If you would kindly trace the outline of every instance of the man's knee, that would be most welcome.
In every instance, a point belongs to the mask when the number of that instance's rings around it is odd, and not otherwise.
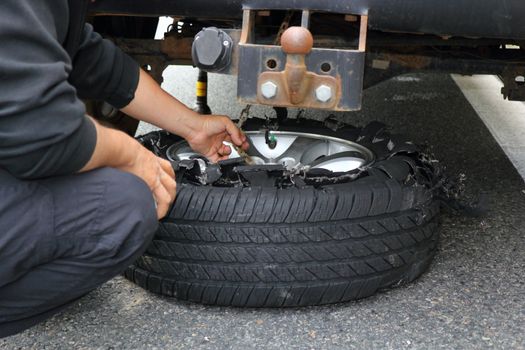
[[[54,253],[46,263],[22,273],[16,281],[0,288],[0,335],[3,323],[22,319],[45,312],[81,296],[123,271],[146,249],[158,225],[153,197],[145,183],[135,176],[112,169],[101,169],[92,172],[73,176],[44,181],[43,185],[53,195],[55,216],[54,221],[59,227],[58,232],[46,232],[43,236],[52,238],[48,244],[52,244]]]
[[[155,202],[151,191],[148,187],[145,182],[138,177],[129,173],[113,169],[103,169],[107,174],[106,201],[106,205],[118,215],[122,215],[125,220],[133,217],[142,221],[151,226],[156,226],[157,222],[156,213]],[[136,215],[131,215],[132,212]]]
[[[50,236],[55,247],[54,253],[50,260],[74,258],[84,262],[85,270],[95,270],[100,273],[101,278],[108,278],[119,273],[146,249],[153,236],[158,224],[153,196],[146,184],[136,176],[112,168],[104,168],[85,173],[43,181],[43,185],[53,193],[55,208],[55,232]]]
[[[104,230],[123,245],[119,248],[125,248],[129,249],[132,255],[134,250],[140,251],[144,250],[151,240],[158,225],[155,204],[151,191],[145,183],[139,178],[131,174],[111,169],[108,169],[107,185],[105,199],[105,204],[100,215],[106,223]]]

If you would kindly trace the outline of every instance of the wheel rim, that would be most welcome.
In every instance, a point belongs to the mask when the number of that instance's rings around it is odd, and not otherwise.
[[[309,133],[278,131],[271,132],[271,136],[275,138],[277,142],[276,147],[272,149],[266,143],[265,131],[250,131],[245,132],[251,146],[247,152],[256,165],[282,164],[289,170],[325,169],[334,172],[346,172],[369,166],[374,160],[374,154],[367,148],[354,142],[338,138],[322,135]],[[168,160],[175,161],[201,158],[205,158],[191,149],[186,141],[181,141],[170,146],[167,151]],[[233,148],[230,158],[238,158],[239,154]]]

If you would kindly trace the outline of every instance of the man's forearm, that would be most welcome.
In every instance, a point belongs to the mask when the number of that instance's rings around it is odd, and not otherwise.
[[[136,154],[141,146],[138,142],[123,132],[105,127],[93,120],[97,133],[97,140],[95,149],[93,154],[88,162],[79,172],[83,172],[103,167],[122,168],[126,167],[134,161]]]
[[[122,109],[123,112],[137,119],[147,122],[174,133],[184,138],[186,138],[201,127],[198,114],[193,111],[163,90],[147,73],[141,70],[137,89],[135,93],[135,98],[127,106]]]
[[[122,111],[135,118],[152,124],[182,137],[187,140],[191,148],[213,162],[227,159],[231,152],[231,147],[224,143],[231,143],[246,150],[249,146],[246,136],[242,132],[227,116],[202,116],[191,110],[166,92],[145,72],[141,70],[138,85],[134,98]]]

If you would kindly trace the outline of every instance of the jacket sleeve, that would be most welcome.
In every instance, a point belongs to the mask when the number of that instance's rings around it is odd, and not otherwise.
[[[119,49],[111,42],[102,38],[98,33],[94,32],[91,24],[86,24],[83,31],[82,38],[79,48],[73,59],[73,68],[69,80],[73,86],[75,86],[80,97],[85,99],[104,100],[117,108],[121,108],[127,105],[133,98],[138,84],[139,72],[139,66],[134,60]]]
[[[60,25],[64,30],[64,23],[57,23],[57,18],[64,17],[67,24],[67,3],[42,1],[2,0],[0,6],[0,166],[18,178],[31,179],[73,173],[82,168],[92,156],[96,143],[96,131],[93,124],[85,115],[85,107],[78,98],[75,89],[67,79],[71,70],[71,62],[60,42]]]

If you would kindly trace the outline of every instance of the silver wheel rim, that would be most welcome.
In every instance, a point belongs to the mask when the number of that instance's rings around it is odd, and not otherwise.
[[[347,172],[369,166],[374,160],[374,154],[367,148],[354,142],[338,138],[322,135],[309,133],[278,131],[270,132],[277,142],[276,148],[272,149],[267,145],[264,131],[251,131],[245,132],[251,146],[247,152],[256,165],[271,164],[283,164],[287,170],[298,170],[323,169],[334,172]],[[201,158],[205,158],[191,149],[186,141],[181,141],[170,146],[167,151],[167,157],[172,161],[177,161]],[[239,154],[233,148],[230,158],[238,158]]]

